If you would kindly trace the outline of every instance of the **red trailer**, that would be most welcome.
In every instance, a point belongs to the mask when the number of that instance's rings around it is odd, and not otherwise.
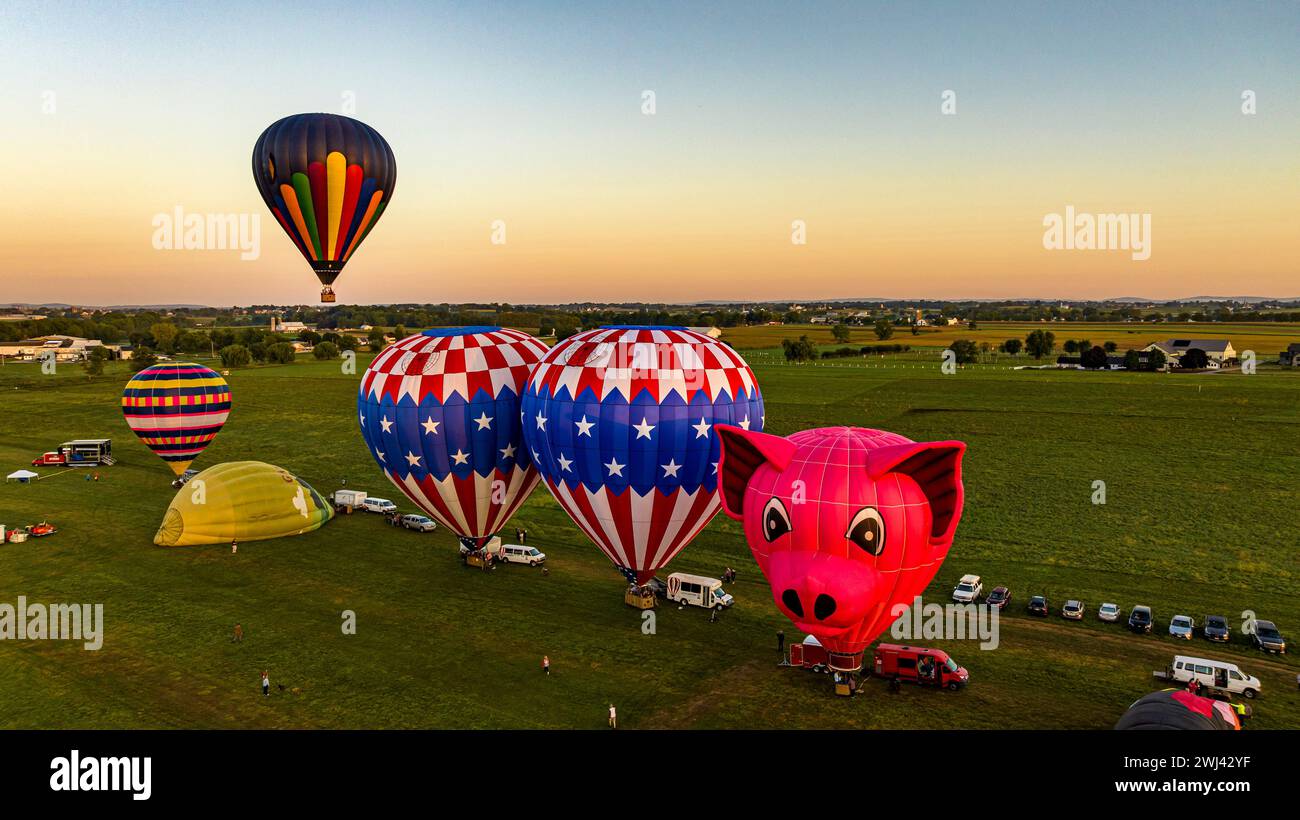
[[[789,649],[789,665],[819,671],[826,669],[828,664],[828,653],[814,636],[809,635],[800,643],[791,645]]]
[[[893,644],[881,644],[876,647],[874,657],[874,674],[885,679],[892,679],[896,677],[900,680],[925,685],[939,686],[955,691],[967,685],[969,678],[969,671],[955,663],[947,653],[937,649],[905,646]]]

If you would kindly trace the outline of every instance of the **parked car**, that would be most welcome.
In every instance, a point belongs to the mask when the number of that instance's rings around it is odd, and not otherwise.
[[[1085,606],[1081,601],[1071,599],[1066,602],[1061,611],[1061,617],[1073,620],[1083,620]]]
[[[1282,654],[1286,654],[1286,644],[1285,640],[1273,622],[1260,620],[1254,622],[1253,642],[1256,647],[1266,652]]]
[[[1139,605],[1132,608],[1128,621],[1128,628],[1136,632],[1143,633],[1151,633],[1154,623],[1154,617],[1150,607],[1143,605]]]
[[[978,575],[968,574],[963,576],[953,591],[952,598],[956,603],[974,603],[982,592],[982,581]]]
[[[1205,639],[1210,641],[1226,643],[1230,641],[1230,630],[1227,621],[1223,616],[1213,615],[1206,615],[1203,620],[1202,634]]]
[[[398,510],[396,506],[391,500],[375,497],[366,497],[362,503],[362,507],[369,512],[385,514],[390,515]]]
[[[994,588],[987,598],[985,602],[988,606],[996,608],[1000,610],[1005,608],[1010,601],[1012,597],[1007,587],[1003,586],[999,586]]]
[[[1122,613],[1117,604],[1109,602],[1102,604],[1098,610],[1098,618],[1103,621],[1113,623],[1119,620]]]
[[[399,523],[405,528],[422,532],[431,532],[436,530],[437,524],[426,516],[415,514],[403,515]]]
[[[1028,603],[1028,614],[1043,617],[1049,615],[1049,607],[1045,596],[1033,596]]]
[[[194,469],[186,469],[180,476],[173,480],[172,487],[178,489],[186,485],[193,477],[197,475],[199,471]]]
[[[1168,629],[1169,634],[1174,637],[1190,640],[1193,636],[1194,630],[1194,622],[1189,616],[1181,615],[1176,615],[1171,620]]]

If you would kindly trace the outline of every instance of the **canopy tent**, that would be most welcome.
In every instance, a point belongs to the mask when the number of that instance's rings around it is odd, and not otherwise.
[[[6,481],[16,480],[22,483],[27,483],[34,478],[39,478],[39,474],[29,470],[21,469],[10,474],[6,477]]]

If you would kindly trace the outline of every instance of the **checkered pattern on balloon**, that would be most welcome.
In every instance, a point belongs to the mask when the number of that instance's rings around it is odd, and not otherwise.
[[[519,397],[530,371],[547,350],[545,344],[522,332],[490,326],[434,329],[402,339],[380,352],[363,375],[357,401],[357,418],[365,443],[384,473],[403,494],[472,549],[482,547],[501,530],[538,483],[539,475],[522,440]]]
[[[719,510],[718,485],[719,440],[714,425],[729,424],[758,431],[764,424],[763,402],[753,371],[733,349],[703,334],[680,327],[620,326],[581,332],[555,345],[533,370],[522,397],[523,434],[531,458],[549,490],[583,532],[630,580],[643,585],[708,524]]]

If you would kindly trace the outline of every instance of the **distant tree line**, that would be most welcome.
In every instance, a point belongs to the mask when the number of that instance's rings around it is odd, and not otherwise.
[[[783,354],[786,360],[792,362],[801,362],[825,359],[860,357],[871,355],[880,355],[910,351],[910,345],[896,344],[886,345],[882,344],[857,347],[843,347],[826,351],[818,351],[808,336],[804,335],[795,340],[787,338],[782,341]]]

